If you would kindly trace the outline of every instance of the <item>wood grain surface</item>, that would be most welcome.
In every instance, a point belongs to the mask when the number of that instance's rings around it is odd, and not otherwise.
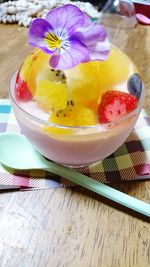
[[[111,202],[86,190],[77,187],[70,189],[58,189],[40,190],[24,192],[0,193],[0,267],[108,267],[150,267],[150,221]],[[21,62],[31,49],[27,44],[27,30],[16,25],[0,25],[0,75],[1,79],[0,88],[0,98],[8,97],[8,91],[9,81],[13,73],[18,67]],[[149,98],[150,94],[150,27],[139,26],[131,30],[107,29],[113,43],[118,45],[132,58],[139,68],[147,93],[145,104],[146,111],[150,114]],[[150,203],[150,181],[134,182],[112,185],[124,192]]]

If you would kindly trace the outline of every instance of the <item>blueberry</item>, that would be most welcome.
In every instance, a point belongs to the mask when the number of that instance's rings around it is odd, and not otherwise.
[[[127,83],[127,88],[129,92],[130,93],[138,98],[140,97],[142,90],[142,82],[140,77],[139,74],[135,73],[136,74],[131,75]]]

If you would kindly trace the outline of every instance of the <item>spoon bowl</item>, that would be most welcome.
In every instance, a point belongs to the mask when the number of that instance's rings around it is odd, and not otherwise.
[[[10,167],[14,169],[43,169],[52,173],[63,176],[65,178],[77,184],[101,195],[109,199],[127,207],[133,210],[150,217],[150,205],[119,191],[97,181],[74,170],[69,168],[47,160],[38,152],[34,148],[26,138],[22,135],[17,134],[13,133],[2,133],[0,136],[0,162],[4,165]]]
[[[19,134],[11,133],[3,133],[1,134],[0,135],[0,159],[1,163],[5,165],[14,169],[43,169],[47,167],[46,162],[46,161],[43,156],[36,151],[31,145],[28,140],[25,136]]]

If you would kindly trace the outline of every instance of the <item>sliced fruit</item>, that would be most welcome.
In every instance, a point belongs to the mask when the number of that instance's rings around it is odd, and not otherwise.
[[[142,90],[142,82],[139,74],[135,73],[136,74],[131,75],[127,83],[127,87],[129,92],[130,93],[138,98],[140,97]]]
[[[88,108],[84,107],[80,108],[78,109],[80,110],[76,110],[76,118],[75,120],[76,126],[91,126],[96,124],[97,123],[96,118],[96,117],[93,111]]]
[[[27,84],[33,96],[34,96],[36,89],[36,78],[40,71],[44,68],[48,68],[49,66],[49,61],[50,55],[49,55],[45,53],[41,50],[40,49],[36,49],[30,56],[32,59],[32,64],[28,73],[27,80]]]
[[[66,82],[66,78],[64,72],[59,70],[55,70],[51,68],[50,67],[49,65],[47,68],[42,69],[39,73],[36,78],[36,82],[39,82],[41,80],[50,80],[51,82],[60,83],[64,83]]]
[[[37,82],[37,87],[34,98],[37,103],[44,109],[47,111],[51,111],[53,110],[57,111],[65,109],[67,105],[68,90],[66,84],[60,83],[54,83],[48,80],[39,80],[41,81]]]
[[[72,69],[67,69],[69,70],[64,71],[67,78],[67,82],[68,88],[70,91],[71,98],[77,103],[82,104],[80,105],[85,105],[90,101],[95,99],[98,98],[102,89],[100,86],[98,79],[99,72],[98,71],[98,65],[94,62],[87,62],[89,63],[80,64]],[[103,90],[102,93],[104,92]]]
[[[53,123],[65,126],[88,126],[97,124],[96,117],[93,111],[86,107],[79,105],[68,105],[68,107],[64,110],[60,112],[52,112],[49,118],[49,121]]]
[[[73,116],[71,115],[73,115],[72,112],[68,112],[67,116],[65,113],[60,115],[54,112],[53,111],[49,118],[49,121],[55,124],[61,125],[64,126],[75,126],[75,120]]]
[[[29,71],[30,72],[33,60],[33,58],[32,54],[28,56],[27,57],[21,67],[19,73],[20,78],[25,81],[27,81],[29,75]]]
[[[98,115],[100,124],[101,123],[105,123],[109,122],[114,121],[119,118],[134,110],[137,106],[137,98],[134,96],[130,94],[118,91],[112,90],[111,91],[107,91],[102,97],[102,99],[98,109]]]
[[[96,115],[98,111],[99,102],[100,104],[101,97],[98,98],[100,99],[96,99],[90,100],[91,101],[87,102],[86,107],[87,107],[92,110]]]
[[[31,100],[32,98],[31,92],[30,91],[28,87],[26,82],[23,80],[22,79],[19,74],[18,72],[15,85],[15,95],[17,100],[22,102],[26,102]]]
[[[64,136],[69,135],[70,135],[74,133],[73,129],[69,128],[59,128],[51,126],[44,126],[43,129],[44,133],[45,131],[46,133],[51,135],[51,134],[66,135]]]
[[[66,126],[87,126],[94,125],[97,123],[95,113],[94,115],[93,111],[85,107],[79,105],[75,106],[71,106],[69,105],[64,111],[58,112],[52,112],[49,118],[49,122],[59,125]],[[48,134],[49,134],[70,135],[74,133],[74,129],[70,128],[62,128],[50,126],[45,126],[42,130]]]
[[[113,47],[107,60],[103,62],[96,62],[99,66],[99,82],[102,88],[106,88],[104,89],[109,90],[112,88],[117,84],[124,82],[126,82],[128,78],[132,73],[137,72],[138,72],[136,67],[132,62],[130,58],[124,53],[119,50],[118,48],[114,47]]]
[[[44,66],[46,67],[48,66],[49,58],[50,56],[46,54],[42,51],[39,49],[35,49],[25,60],[21,67],[19,71],[19,76],[22,81],[26,82],[27,86],[29,89],[32,95],[34,95],[36,88],[36,78],[38,74]]]
[[[72,69],[67,69],[69,70],[64,71],[67,78],[68,89],[69,88],[71,92],[71,98],[77,102],[85,105],[94,99],[98,98],[108,90],[112,89],[116,85],[127,81],[128,77],[134,72],[138,72],[135,66],[126,54],[125,54],[115,47],[112,47],[109,57],[106,61],[102,61],[88,62],[77,66]]]

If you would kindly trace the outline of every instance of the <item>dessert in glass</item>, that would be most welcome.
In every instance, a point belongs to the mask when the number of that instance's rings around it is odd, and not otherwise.
[[[45,19],[35,19],[32,23],[29,30],[29,43],[36,47],[30,55],[25,60],[18,71],[14,75],[10,84],[10,97],[15,115],[21,129],[21,133],[25,135],[35,148],[43,155],[50,160],[69,166],[81,166],[90,164],[103,159],[113,153],[125,140],[131,132],[137,120],[141,110],[144,98],[144,89],[137,68],[129,57],[114,46],[109,44],[106,32],[103,26],[94,23],[74,5],[66,5],[50,11]],[[64,15],[62,20],[57,20],[60,14]]]

